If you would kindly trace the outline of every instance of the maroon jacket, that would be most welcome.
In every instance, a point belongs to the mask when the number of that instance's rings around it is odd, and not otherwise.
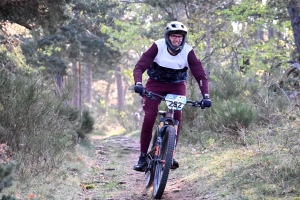
[[[191,50],[188,55],[188,58],[189,68],[191,71],[196,80],[199,85],[202,95],[207,94],[209,94],[209,91],[208,82],[204,68],[203,68],[201,63],[196,56],[193,50]],[[151,47],[145,52],[143,54],[140,59],[137,63],[133,72],[134,79],[135,83],[138,82],[142,82],[142,74],[150,67],[158,52],[158,48],[156,44],[154,42]]]

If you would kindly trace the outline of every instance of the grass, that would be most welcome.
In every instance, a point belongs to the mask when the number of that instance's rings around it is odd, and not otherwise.
[[[71,199],[76,197],[78,193],[74,193],[74,191],[79,191],[78,188],[80,184],[80,181],[87,169],[86,164],[90,158],[91,149],[79,145],[76,149],[76,153],[71,153],[65,154],[66,158],[63,163],[61,168],[57,169],[51,173],[46,176],[30,177],[26,182],[22,182],[14,181],[13,186],[7,189],[6,192],[12,194],[18,199]]]
[[[230,142],[226,144],[214,144],[210,146],[204,151],[200,144],[191,144],[187,143],[179,144],[176,156],[183,167],[175,173],[185,182],[186,186],[196,193],[201,197],[208,193],[214,193],[214,199],[295,199],[300,197],[300,169],[299,160],[300,152],[295,149],[292,153],[288,147],[287,140],[292,140],[293,134],[289,133],[289,139],[284,136],[284,132],[279,132],[276,136],[267,138],[263,132],[256,132],[256,136],[260,135],[261,138],[265,137],[265,139],[261,139],[260,143],[253,143],[245,146]],[[255,138],[249,138],[249,141],[255,141]]]

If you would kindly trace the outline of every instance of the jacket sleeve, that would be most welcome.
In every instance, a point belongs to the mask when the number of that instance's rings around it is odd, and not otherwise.
[[[189,67],[193,76],[194,76],[196,80],[199,85],[199,87],[203,96],[205,95],[203,94],[209,94],[209,89],[208,82],[205,70],[204,69],[201,62],[200,61],[196,56],[194,50],[191,50],[188,55],[188,59]]]
[[[134,70],[133,71],[134,82],[142,82],[142,75],[150,66],[154,60],[158,52],[158,48],[156,44],[154,42],[151,47],[145,52],[144,52],[139,60],[135,66]]]

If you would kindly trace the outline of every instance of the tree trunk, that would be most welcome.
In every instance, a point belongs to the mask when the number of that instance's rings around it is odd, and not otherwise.
[[[258,27],[257,32],[257,39],[260,40],[264,40],[264,32],[261,27]]]
[[[87,103],[90,107],[92,104],[92,73],[91,68],[89,63],[85,62],[83,63],[84,69],[84,101],[86,105]]]
[[[81,112],[82,108],[82,84],[83,86],[82,81],[82,64],[80,60],[78,63],[78,93],[79,107],[78,107],[80,110]]]
[[[121,70],[120,67],[116,67],[115,74],[117,86],[118,96],[118,109],[119,111],[123,111],[124,109],[124,90],[123,86],[121,72],[120,74]]]
[[[211,70],[210,68],[211,64],[210,66],[211,58],[210,60],[211,44],[211,32],[210,15],[209,11],[210,7],[210,3],[206,3],[206,16],[205,14],[206,18],[206,26],[205,24],[206,28],[206,51],[207,65],[206,69],[207,77],[208,79],[210,76],[210,70]]]
[[[72,105],[77,108],[79,108],[79,80],[78,63],[77,61],[73,61],[72,64],[72,72],[74,79],[74,94],[72,100]]]
[[[269,27],[268,32],[268,38],[269,40],[274,37],[275,33],[275,32],[273,27]]]
[[[57,75],[54,76],[55,90],[56,95],[60,96],[63,90],[64,85],[64,81],[63,76],[57,74]]]
[[[260,41],[262,40],[263,42],[264,38],[264,33],[265,31],[263,26],[262,25],[258,25],[257,28],[257,32],[256,30],[257,34],[257,40]],[[257,3],[258,4],[262,4],[262,0],[258,0]]]
[[[105,105],[108,105],[109,100],[109,96],[110,90],[112,83],[113,82],[109,79],[108,81],[107,79],[107,85],[105,95]]]
[[[297,52],[300,53],[300,18],[299,13],[300,15],[300,9],[298,5],[298,1],[295,0],[290,2],[287,8],[289,15],[291,19],[291,23],[294,35],[294,38],[297,49]],[[300,61],[300,57],[298,55],[298,62]]]

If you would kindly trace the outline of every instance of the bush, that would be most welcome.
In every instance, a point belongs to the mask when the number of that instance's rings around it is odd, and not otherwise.
[[[78,138],[77,137],[76,142],[79,137],[81,139],[85,139],[85,135],[92,132],[94,129],[94,119],[91,115],[89,111],[85,110],[83,111],[81,117],[80,114],[80,110],[74,107],[68,106],[62,106],[64,107],[60,107],[58,113],[61,116],[67,116],[67,119],[78,125],[75,125],[79,127],[75,132],[76,132]]]
[[[257,117],[257,113],[255,108],[252,103],[243,101],[236,99],[232,98],[227,100],[222,100],[218,98],[214,98],[214,105],[205,116],[205,121],[209,126],[211,130],[218,132],[227,132],[239,135],[239,131],[243,130],[248,128],[252,122],[254,122]]]
[[[255,104],[257,106],[258,114],[258,120],[260,124],[260,125],[272,127],[274,124],[281,123],[282,119],[284,118],[285,114],[288,110],[292,110],[291,108],[292,104],[283,93],[278,93],[267,90],[268,91],[263,91],[259,94],[253,97],[252,100]]]
[[[4,188],[10,187],[12,185],[13,177],[12,179],[12,174],[14,166],[14,164],[10,163],[10,164],[3,166],[5,165],[0,164],[0,193],[2,192]],[[1,199],[4,200],[14,200],[15,198],[8,196],[3,195]]]
[[[239,98],[244,100],[249,99],[254,95],[258,93],[259,89],[259,86],[258,82],[260,82],[254,79],[256,78],[247,78],[243,75],[237,72],[232,72],[231,70],[227,69],[223,69],[217,68],[217,70],[214,70],[212,74],[212,81],[210,81],[210,95],[212,99],[218,98],[221,99]]]
[[[84,110],[82,114],[82,118],[81,127],[80,129],[86,134],[91,133],[93,131],[94,121],[93,117],[91,116],[89,111],[85,110]]]
[[[69,106],[70,105],[65,105],[67,106],[60,107],[58,111],[58,115],[63,116],[67,116],[69,121],[74,121],[78,120],[79,116],[79,110],[77,108]]]
[[[259,87],[253,79],[246,79],[243,75],[236,72],[233,73],[231,70],[218,68],[212,72],[210,84],[210,94],[212,102],[212,107],[205,109],[205,111],[186,106],[183,111],[183,129],[192,140],[199,141],[203,144],[206,143],[206,140],[210,140],[211,136],[206,136],[204,140],[200,141],[200,132],[211,132],[207,135],[212,135],[213,132],[224,133],[228,133],[239,136],[241,130],[246,129],[257,119],[257,112],[255,107],[251,100],[252,97],[258,93]],[[192,99],[197,99],[195,92],[195,89],[197,92],[197,84],[192,84],[189,88],[188,95]]]
[[[16,173],[19,178],[26,178],[40,174],[46,174],[59,165],[64,157],[65,152],[72,149],[76,143],[73,138],[75,133],[76,123],[69,120],[69,115],[59,115],[58,111],[65,106],[66,99],[55,96],[50,84],[43,81],[41,77],[35,76],[26,77],[19,75],[13,75],[3,69],[0,74],[0,129],[2,137],[0,142],[6,143],[11,147],[14,154],[12,158],[17,162]]]

